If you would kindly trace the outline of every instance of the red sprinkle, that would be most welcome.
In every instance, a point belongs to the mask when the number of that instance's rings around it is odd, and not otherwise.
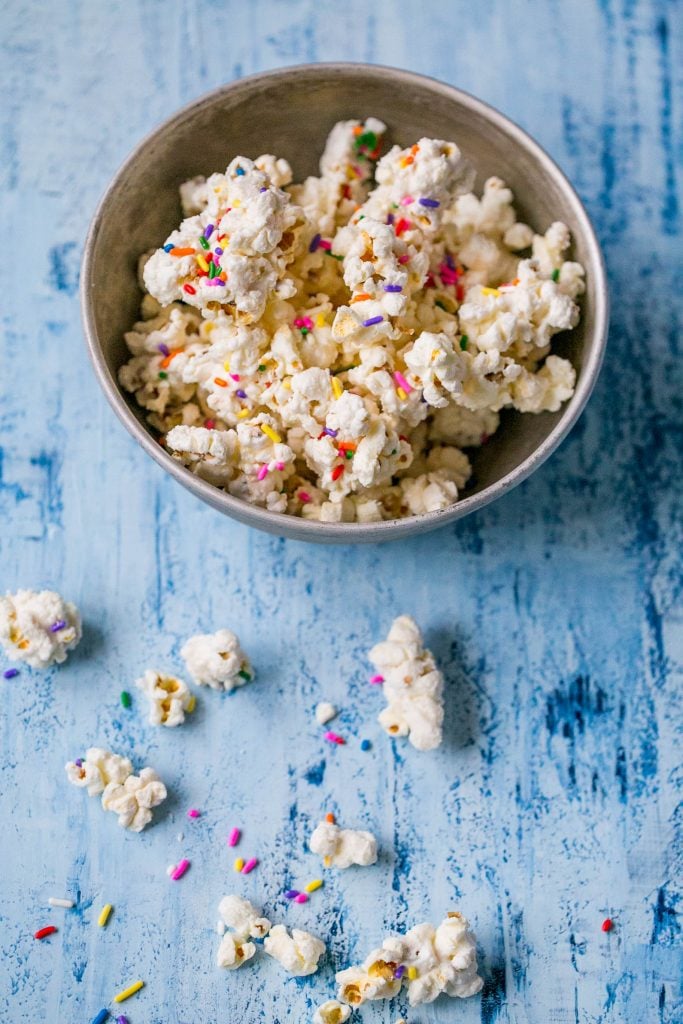
[[[192,286],[191,285],[187,283],[183,285],[183,290],[187,293],[192,295],[196,294],[196,289]]]
[[[331,731],[327,731],[324,735],[325,735],[325,739],[332,743],[340,745],[344,745],[345,741],[343,737]]]
[[[405,218],[400,218],[395,226],[395,234],[399,237],[407,230],[412,229],[412,223]]]
[[[332,471],[331,476],[333,481],[338,480],[343,473],[345,468],[343,464],[336,466]]]
[[[34,938],[40,940],[52,934],[57,932],[58,929],[54,926],[50,925],[38,930],[34,934]]]
[[[603,932],[607,933],[612,931],[614,928],[614,923],[612,919],[606,918],[603,922],[601,927]]]

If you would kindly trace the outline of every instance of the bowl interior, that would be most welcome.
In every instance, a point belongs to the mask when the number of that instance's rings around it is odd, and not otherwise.
[[[574,237],[573,257],[587,266],[587,288],[580,325],[567,336],[560,335],[553,350],[571,360],[580,377],[593,345],[603,344],[593,327],[599,277],[582,207],[552,166],[512,125],[493,117],[483,105],[436,82],[389,69],[344,65],[294,68],[236,83],[204,98],[183,111],[143,142],[116,178],[101,209],[93,239],[87,280],[95,334],[109,375],[116,388],[116,372],[128,355],[122,335],[138,317],[140,297],[136,274],[138,255],[161,244],[181,218],[177,186],[192,176],[222,170],[236,154],[253,158],[267,151],[290,161],[296,180],[316,172],[326,135],[337,120],[375,115],[388,124],[388,144],[410,145],[424,135],[454,140],[477,168],[477,190],[489,176],[498,175],[513,189],[519,217],[541,232],[555,220],[566,221]],[[564,411],[534,415],[507,412],[500,430],[486,446],[473,452],[474,478],[467,495],[476,495],[504,478],[536,451],[563,415]],[[140,423],[145,423],[140,411],[124,396]]]

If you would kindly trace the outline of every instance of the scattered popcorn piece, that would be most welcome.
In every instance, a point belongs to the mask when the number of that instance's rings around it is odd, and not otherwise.
[[[290,935],[284,925],[276,925],[271,930],[264,942],[265,952],[280,962],[285,969],[296,976],[307,976],[317,971],[319,959],[325,952],[325,944],[317,937],[307,932],[294,928]]]
[[[360,967],[351,967],[336,974],[339,1000],[358,1007],[369,1000],[392,998],[396,996],[405,982],[408,987],[409,1004],[413,1006],[431,1002],[443,993],[453,997],[464,998],[475,994],[481,990],[483,983],[477,972],[476,941],[465,918],[459,912],[450,912],[436,929],[429,923],[417,925],[404,935],[389,935],[380,948],[373,951]]]
[[[112,783],[121,784],[133,771],[131,760],[101,748],[89,748],[86,752],[84,760],[80,758],[72,762],[68,762],[65,768],[69,782],[76,786],[86,788],[89,796],[95,796],[100,795],[108,784]]]
[[[321,821],[312,834],[309,843],[310,850],[322,857],[325,866],[345,869],[353,865],[368,866],[377,862],[377,844],[374,836],[371,832],[348,829],[343,829],[333,823]]]
[[[27,590],[21,590],[0,598],[0,643],[10,659],[25,662],[32,667],[42,669],[64,662],[69,652],[77,646],[82,634],[80,615],[75,605],[64,601],[60,595],[52,591],[35,592]]]
[[[342,1004],[335,999],[327,1001],[319,1006],[315,1011],[313,1018],[313,1024],[345,1024],[349,1017],[352,1011],[350,1006]]]
[[[214,689],[230,691],[254,679],[254,672],[247,656],[241,648],[237,637],[230,629],[221,629],[212,634],[200,634],[189,639],[181,650],[181,654],[194,681],[200,685],[206,685]]]
[[[232,894],[223,897],[219,905],[218,912],[225,925],[235,933],[236,937],[241,939],[254,938],[263,939],[271,929],[271,922],[260,913],[247,899]]]
[[[339,712],[336,706],[328,702],[321,702],[317,704],[315,711],[315,715],[317,722],[321,725],[323,725],[335,718]]]
[[[161,725],[169,727],[176,727],[184,722],[186,712],[190,713],[194,708],[195,699],[186,684],[178,678],[164,675],[155,670],[148,669],[143,676],[136,680],[136,685],[147,697],[150,702],[149,722],[153,725]]]
[[[139,776],[132,774],[127,777],[123,783],[112,782],[107,785],[102,795],[102,805],[105,810],[109,810],[118,815],[118,825],[134,832],[141,832],[152,820],[152,810],[164,801],[167,795],[166,787],[153,769],[146,767],[141,770]]]
[[[223,937],[218,948],[216,961],[218,966],[231,970],[237,969],[254,957],[257,948],[254,943],[241,939],[233,933],[226,932]]]
[[[419,750],[430,750],[439,746],[442,740],[443,706],[443,676],[436,666],[431,652],[424,648],[420,629],[410,616],[401,616],[394,621],[386,640],[372,647],[368,658],[385,680],[383,688],[389,706],[381,712],[378,719],[385,731],[394,736],[408,736],[412,745]]]

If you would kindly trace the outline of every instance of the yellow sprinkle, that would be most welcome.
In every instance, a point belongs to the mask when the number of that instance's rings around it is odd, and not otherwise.
[[[431,353],[431,360],[433,361],[439,356],[440,352],[441,351],[437,349],[433,349]]]
[[[102,909],[98,918],[98,922],[97,922],[100,927],[104,927],[106,925],[113,908],[111,904],[106,904]]]
[[[500,295],[500,291],[495,288],[486,287],[482,287],[480,292],[484,295],[498,296]]]
[[[226,360],[223,365],[224,370],[228,373],[230,373],[230,365],[228,360]]]
[[[344,389],[340,381],[336,377],[332,377],[332,388],[335,398],[339,399],[343,393]]]
[[[326,319],[324,314],[320,313],[316,315],[316,320],[315,322],[317,327],[322,327],[326,325]]]
[[[197,263],[201,269],[208,273],[209,270],[208,263],[203,256],[198,254],[195,258]]]
[[[250,410],[248,409],[242,409],[237,415],[238,420],[239,419],[243,419],[249,416],[250,414]]]
[[[282,380],[282,385],[285,389],[290,390],[291,390],[291,382],[289,378]]]
[[[27,639],[22,639],[18,644],[19,649],[24,650],[26,650],[29,646],[29,640]]]
[[[205,333],[209,333],[214,330],[215,324],[211,321],[204,321],[202,325]]]
[[[196,707],[196,698],[193,694],[189,701],[186,709],[188,713],[192,713]]]
[[[233,867],[236,872],[241,872],[244,866],[245,862],[243,858],[239,857],[235,859]]]
[[[142,980],[138,980],[128,987],[117,994],[114,998],[114,1002],[118,1003],[122,1002],[130,997],[140,990],[144,986],[144,982]]]
[[[261,424],[261,429],[264,434],[274,443],[281,443],[281,439],[280,435],[275,432],[269,425],[265,424]]]
[[[412,981],[418,977],[418,973],[417,968],[413,967],[409,967],[407,973],[408,979]]]
[[[317,879],[312,881],[305,886],[305,890],[307,893],[311,893],[317,890],[322,887],[324,883],[322,879]]]
[[[330,867],[332,862],[332,857],[328,855],[323,858],[323,862],[325,867]]]
[[[399,386],[397,389],[397,394],[400,400],[404,400],[407,399],[407,394],[403,388]]]
[[[237,208],[241,206],[241,200],[239,199],[235,199],[232,203],[232,208]]]

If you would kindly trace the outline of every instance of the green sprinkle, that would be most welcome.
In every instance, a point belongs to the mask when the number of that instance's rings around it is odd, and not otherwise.
[[[346,450],[346,459],[349,460],[353,458],[354,454],[354,452],[350,450]]]
[[[373,132],[369,131],[358,136],[355,141],[356,148],[360,148],[362,146],[366,146],[372,150],[376,149],[377,143],[377,135]]]
[[[436,300],[435,305],[447,312],[448,312],[447,308],[444,304],[444,303],[439,300]]]
[[[158,376],[161,379],[167,379],[168,377],[168,373],[164,371],[159,371]]]
[[[130,693],[126,691],[122,691],[120,695],[120,699],[121,703],[124,708],[131,708],[132,701]]]
[[[558,269],[554,269],[551,276],[553,281],[556,282],[559,280],[560,274],[560,270]]]
[[[300,331],[303,336],[307,335],[309,333],[309,329],[305,326],[300,328]]]
[[[266,368],[265,364],[259,364],[258,369],[260,372],[264,372],[266,369]]]
[[[463,351],[467,349],[468,340],[468,336],[465,334],[461,336],[460,343],[460,347]]]
[[[397,453],[397,449],[393,449],[390,454],[393,456],[394,455]]]
[[[213,279],[218,275],[219,271],[217,265],[212,261],[209,266],[209,279]]]
[[[339,255],[335,254],[328,250],[328,255],[335,259],[340,261],[344,259],[343,255]]]
[[[238,673],[239,676],[246,681],[251,681],[252,677],[246,670],[240,670]]]
[[[203,249],[208,250],[210,247],[209,242],[203,235],[199,237],[199,242]]]
[[[361,215],[358,217],[358,221],[365,218],[365,215]]]

